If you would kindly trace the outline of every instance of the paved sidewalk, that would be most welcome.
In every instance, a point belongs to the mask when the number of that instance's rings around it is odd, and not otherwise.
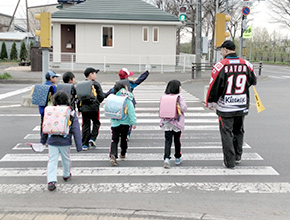
[[[42,71],[32,72],[30,66],[13,66],[9,67],[0,65],[0,74],[7,72],[12,76],[12,79],[6,80],[0,80],[0,82],[11,83],[26,83],[31,84],[42,83]],[[206,71],[202,71],[202,75],[200,79],[192,79],[192,73],[190,72],[183,73],[177,72],[178,73],[172,72],[164,73],[150,72],[149,76],[144,83],[168,82],[173,79],[179,79],[182,83],[194,81],[206,81],[208,84],[210,77],[210,70]],[[101,70],[97,75],[97,81],[101,83],[110,83],[114,82],[119,79],[117,72],[113,73],[105,73]],[[85,79],[83,72],[74,71],[77,82]],[[140,74],[136,73],[129,78],[132,80],[136,80]],[[56,73],[62,74],[65,72],[60,72],[55,69]],[[59,78],[59,82],[63,81]]]

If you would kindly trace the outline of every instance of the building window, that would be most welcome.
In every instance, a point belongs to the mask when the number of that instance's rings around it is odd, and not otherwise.
[[[143,27],[142,30],[142,41],[145,42],[149,42],[149,27]]]
[[[153,27],[153,29],[152,34],[153,34],[152,38],[154,43],[160,42],[159,41],[159,28],[157,27]]]
[[[111,26],[103,26],[102,29],[102,46],[105,47],[113,47],[113,27]]]

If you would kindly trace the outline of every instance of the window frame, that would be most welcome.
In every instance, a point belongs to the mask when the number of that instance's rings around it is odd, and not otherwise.
[[[159,27],[155,26],[153,26],[152,29],[152,42],[154,43],[158,43],[159,41]],[[155,42],[155,35],[154,37],[155,31],[156,29],[157,31],[157,39]]]
[[[102,25],[101,28],[101,47],[104,48],[114,48],[114,26],[112,25]],[[104,35],[104,28],[112,28],[112,45],[110,46],[104,46],[104,41],[103,43],[104,39],[103,37]]]
[[[142,29],[142,42],[147,43],[148,43],[150,39],[149,40],[150,35],[149,31],[150,32],[149,26],[143,26]],[[143,30],[147,29],[147,40],[144,40],[144,36],[145,32],[144,34],[145,31]]]

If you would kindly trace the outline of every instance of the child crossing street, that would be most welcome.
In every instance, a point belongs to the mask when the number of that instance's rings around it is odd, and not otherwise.
[[[180,165],[183,160],[181,150],[181,144],[180,139],[182,131],[184,131],[185,123],[185,118],[184,113],[187,109],[187,105],[184,99],[180,94],[181,90],[181,85],[180,81],[176,80],[171,80],[167,85],[165,92],[165,97],[175,101],[171,103],[167,102],[165,105],[161,105],[164,103],[160,103],[160,117],[161,117],[160,126],[164,131],[165,135],[165,139],[164,162],[164,168],[170,168],[171,150],[172,140],[174,137],[175,152],[174,157],[175,155],[175,164]],[[172,105],[176,116],[170,116],[166,117],[166,116],[162,114],[162,111],[168,111]],[[171,99],[173,95],[176,96],[176,99]],[[167,101],[166,99],[162,100],[160,101]]]

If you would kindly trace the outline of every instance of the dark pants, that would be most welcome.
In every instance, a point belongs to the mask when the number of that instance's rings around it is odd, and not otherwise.
[[[181,153],[181,144],[180,139],[181,135],[181,131],[177,132],[173,131],[165,131],[165,150],[164,159],[167,158],[171,159],[171,152],[172,138],[174,137],[175,152],[174,156],[176,157],[174,158],[180,158],[182,156]]]
[[[127,151],[128,146],[127,145],[127,136],[129,128],[129,125],[121,125],[117,127],[111,127],[112,139],[111,141],[110,156],[112,155],[118,158],[118,146],[120,135],[121,137],[121,145],[120,143],[121,151],[121,155],[124,157]]]
[[[100,126],[101,124],[99,118],[99,111],[95,111],[93,112],[82,112],[82,144],[88,146],[88,143],[90,139],[94,140],[95,141],[98,135]],[[91,130],[91,120],[93,123],[92,132]]]
[[[40,143],[45,144],[46,144],[48,138],[48,134],[43,134],[42,129],[43,122],[44,116],[45,115],[41,115],[40,131]]]
[[[235,162],[238,157],[241,157],[243,151],[242,146],[243,146],[244,128],[244,116],[227,117],[223,117],[219,116],[219,123],[221,138],[223,148],[224,160],[225,165],[230,168],[235,166]]]

